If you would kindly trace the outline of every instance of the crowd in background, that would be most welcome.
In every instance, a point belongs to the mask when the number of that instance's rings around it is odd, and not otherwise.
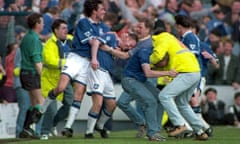
[[[220,67],[216,68],[208,64],[208,71],[206,77],[207,85],[224,85],[231,86],[236,90],[240,88],[240,0],[214,0],[210,1],[204,0],[103,0],[106,11],[106,15],[104,21],[118,36],[124,39],[126,33],[131,33],[135,29],[137,24],[141,18],[146,17],[155,23],[155,26],[164,25],[167,32],[171,33],[180,39],[175,24],[175,16],[179,14],[184,15],[196,20],[198,25],[198,36],[200,40],[206,42],[216,54],[218,58]],[[44,27],[40,35],[40,38],[43,44],[51,37],[52,33],[51,27],[54,20],[60,18],[67,22],[68,30],[69,34],[73,34],[78,21],[83,15],[83,6],[84,0],[0,0],[0,32],[1,36],[0,43],[0,51],[2,67],[0,69],[2,73],[0,82],[5,81],[1,86],[0,91],[0,100],[4,103],[19,101],[17,91],[19,87],[13,79],[17,72],[14,68],[14,59],[22,39],[28,28],[26,22],[26,18],[29,13],[35,12],[39,12],[43,15]],[[239,93],[232,98],[235,99],[235,107],[231,107],[229,113],[238,113],[238,116],[233,117],[234,121],[232,124],[240,126],[239,110],[240,112]],[[206,119],[211,124],[223,124],[232,117],[226,116],[220,112],[219,117],[225,117],[225,120],[219,119]],[[113,78],[115,82],[119,82],[121,78],[119,67],[113,74]],[[209,89],[204,93],[207,97],[207,101],[211,102],[211,98],[208,98],[209,92],[218,93],[213,89]],[[218,107],[224,110],[224,102],[219,102]],[[207,115],[212,115],[211,111],[208,113],[204,111],[206,118],[211,118]],[[117,65],[121,65],[120,61]],[[211,107],[211,103],[208,107]]]

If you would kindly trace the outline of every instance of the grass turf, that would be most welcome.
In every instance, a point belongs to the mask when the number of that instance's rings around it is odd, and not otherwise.
[[[126,131],[115,131],[110,133],[110,138],[106,139],[102,139],[98,133],[95,133],[95,138],[93,139],[84,139],[82,132],[80,135],[76,135],[72,138],[58,137],[50,137],[49,140],[43,140],[21,139],[10,139],[0,140],[0,144],[146,144],[153,143],[155,142],[151,142],[146,138],[135,138],[136,131],[134,130],[130,130]],[[194,138],[183,139],[167,138],[167,141],[160,143],[171,144],[202,144],[200,143],[209,144],[240,144],[240,128],[235,128],[227,126],[221,126],[219,127],[214,127],[214,130],[213,137],[210,137],[208,141],[198,141],[194,140]],[[166,133],[163,133],[164,136],[167,136]]]

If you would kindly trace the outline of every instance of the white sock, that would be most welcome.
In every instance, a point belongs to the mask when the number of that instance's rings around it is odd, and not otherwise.
[[[196,113],[196,114],[200,119],[202,122],[203,126],[205,130],[209,128],[210,128],[210,126],[203,118],[201,113]]]
[[[88,115],[87,127],[86,134],[89,134],[94,132],[94,129],[97,119],[98,118],[94,117]]]
[[[54,100],[49,98],[50,97],[46,97],[42,106],[42,111],[41,109],[42,113],[45,113],[48,107]]]
[[[104,111],[102,111],[99,119],[97,122],[97,124],[98,128],[103,129],[104,125],[110,118],[110,116],[106,115]]]
[[[73,124],[77,114],[79,112],[80,108],[78,108],[71,106],[70,109],[66,124],[65,123],[65,128],[71,128]]]
[[[187,130],[193,131],[192,127],[191,127],[187,121],[185,119],[185,123],[184,121],[186,128],[187,126]]]

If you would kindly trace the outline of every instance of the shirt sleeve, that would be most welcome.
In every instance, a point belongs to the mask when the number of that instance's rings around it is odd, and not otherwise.
[[[168,43],[163,41],[161,42],[157,42],[154,46],[154,48],[152,54],[150,56],[150,62],[151,64],[155,64],[162,60],[167,52],[168,50],[168,46],[165,44]]]
[[[93,37],[94,39],[94,36],[91,30],[90,24],[88,23],[86,19],[82,20],[80,20],[76,28],[75,35],[80,42],[80,43],[84,44],[88,43],[88,41],[92,39]]]

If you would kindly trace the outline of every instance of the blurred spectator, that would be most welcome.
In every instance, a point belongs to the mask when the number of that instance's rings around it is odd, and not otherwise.
[[[19,79],[21,60],[21,55],[20,48],[17,48],[16,51],[14,59],[14,84],[13,86],[16,93],[16,95],[19,111],[17,118],[16,125],[16,136],[18,139],[20,132],[21,132],[23,128],[24,120],[27,111],[30,106],[30,98],[27,91],[22,88],[21,86],[20,77]],[[19,42],[18,44],[20,44]]]
[[[234,104],[229,107],[229,110],[227,115],[226,118],[228,124],[233,125],[240,128],[240,92],[236,92],[238,93],[235,93],[234,98]]]
[[[186,16],[190,16],[190,14],[192,11],[193,4],[193,0],[181,0],[179,4],[179,9],[178,14]]]
[[[10,4],[8,8],[9,11],[15,12],[19,12],[19,14],[14,17],[15,19],[15,25],[20,25],[25,27],[26,28],[27,28],[26,17],[26,16],[21,14],[21,12],[28,12],[29,10],[27,6],[25,4],[25,0],[15,0],[14,3]]]
[[[106,6],[106,4],[104,4],[104,6],[107,11],[108,12],[106,13],[111,12],[116,14],[118,19],[120,20],[121,18],[122,13],[121,12],[120,8],[118,7],[118,3],[115,1],[109,0],[111,1],[108,0],[104,0],[107,1],[108,1]]]
[[[220,40],[218,41],[214,41],[210,43],[210,46],[213,51],[216,55],[220,55],[224,53],[223,42],[224,41]]]
[[[6,49],[7,45],[6,40],[7,42],[7,36],[6,34],[8,30],[8,26],[9,22],[11,19],[11,17],[10,16],[2,15],[0,17],[0,32],[2,35],[1,34],[0,45],[1,43],[0,48],[0,53],[2,56],[4,58],[6,54]],[[5,2],[4,0],[0,0],[0,6],[2,11],[7,11],[9,10],[5,8]]]
[[[32,11],[32,4],[33,0],[25,0],[25,4],[27,8],[28,9]]]
[[[145,2],[138,3],[138,1],[136,0],[120,0],[118,4],[119,7],[122,13],[122,17],[127,20],[132,24],[136,24],[137,23],[139,18],[143,17],[142,12],[146,9],[148,9],[146,8],[152,4],[147,0],[143,1]]]
[[[25,0],[15,0],[14,3],[10,4],[10,8],[11,7],[13,11],[24,11],[28,8],[27,7],[25,4]]]
[[[5,4],[4,0],[0,0],[0,11],[5,11]]]
[[[217,4],[209,8],[203,8],[203,6],[201,0],[193,0],[193,3],[192,12],[190,12],[190,16],[194,19],[199,21],[199,23],[202,23],[202,20],[204,16],[208,16],[209,15],[214,11],[218,9],[219,9],[219,5],[217,5]]]
[[[66,13],[61,13],[65,15],[64,17],[66,17],[66,20],[68,24],[68,29],[69,33],[73,34],[73,32],[78,21],[81,17],[81,16],[83,17],[82,13],[83,9],[83,3],[81,2],[82,3],[78,2],[74,2],[72,5],[72,7],[71,9],[69,8],[65,10],[67,11],[63,11]]]
[[[58,7],[54,6],[56,7],[52,7],[48,9],[46,13],[43,14],[44,27],[41,33],[39,34],[41,34],[40,39],[45,42],[48,38],[50,38],[52,31],[51,26],[54,20],[58,18],[59,16],[59,11]]]
[[[6,73],[4,68],[2,64],[2,57],[0,55],[0,73],[3,75],[7,74]]]
[[[2,64],[2,57],[0,54],[0,86],[1,88],[4,84],[6,80],[6,72]],[[2,102],[4,101],[0,99],[0,102]],[[6,102],[6,101],[5,100],[5,102]]]
[[[59,4],[59,0],[49,0],[48,5],[49,8],[52,7],[58,6]]]
[[[225,103],[221,100],[218,99],[217,94],[217,90],[214,88],[208,88],[204,93],[205,96],[202,102],[202,105],[203,115],[205,119],[209,124],[214,125],[221,125],[225,123],[225,118],[224,120],[225,114]]]
[[[224,53],[219,55],[218,55],[220,67],[218,68],[214,68],[211,66],[209,66],[208,77],[210,77],[213,79],[212,83],[208,83],[209,84],[222,85],[228,85],[233,86],[234,89],[238,89],[240,87],[239,84],[240,80],[239,75],[240,77],[239,59],[238,57],[233,55],[232,53],[233,41],[229,39],[228,39],[223,42]],[[208,80],[206,81],[208,82]]]
[[[218,28],[213,29],[212,32],[211,30],[207,36],[207,38],[206,36],[204,41],[209,44],[213,42],[218,42],[222,39],[222,35]]]
[[[139,8],[136,0],[123,0],[119,1],[118,5],[122,13],[122,18],[126,19],[127,20],[132,24],[136,24],[137,23],[137,19],[136,18],[133,14],[133,11],[137,11],[138,9]]]
[[[40,6],[39,8],[40,0],[32,0],[32,11],[35,12],[40,12]]]
[[[60,17],[66,21],[68,21],[72,14],[73,13],[77,14],[81,14],[83,9],[83,5],[82,2],[79,2],[75,1],[77,2],[70,0],[72,1],[67,0],[65,1],[63,1],[65,6],[61,9],[59,10],[61,10]]]
[[[158,19],[164,21],[166,29],[166,31],[171,33],[175,35],[176,34],[175,25],[175,20],[174,16],[178,15],[177,14],[178,6],[177,0],[166,0],[164,9],[159,11],[158,14]],[[155,24],[156,26],[156,23]]]
[[[58,6],[57,3],[58,5],[58,0],[32,0],[32,8],[33,12],[44,13],[45,13],[47,9],[51,7]]]
[[[142,16],[145,17],[146,17],[153,21],[158,17],[158,11],[156,7],[155,9],[155,7],[151,5],[149,6],[144,10],[143,9]]]
[[[45,13],[48,8],[48,6],[49,0],[40,0],[39,6],[40,10],[40,13]]]
[[[212,0],[212,4],[216,4],[216,3],[220,5],[222,10],[223,9],[224,9],[229,11],[231,6],[231,3],[235,0]]]
[[[167,0],[149,0],[152,5],[157,9],[161,9],[164,8],[166,1]]]
[[[209,34],[213,29],[218,29],[222,37],[230,37],[231,35],[232,30],[230,26],[226,23],[223,21],[225,17],[226,13],[226,12],[221,9],[216,9],[218,10],[213,11],[214,15],[214,18],[213,18],[209,21],[206,23],[206,27],[208,31]]]
[[[7,102],[16,102],[16,94],[13,87],[14,81],[14,59],[16,51],[16,50],[18,47],[19,46],[15,43],[11,44],[10,43],[7,47],[7,54],[5,58],[5,66],[6,74],[7,78],[6,81],[2,87],[0,87],[0,99],[5,100]]]
[[[239,46],[240,38],[240,0],[234,0],[231,4],[231,8],[230,10],[226,15],[224,19],[224,23],[225,21],[230,27],[231,25],[232,30],[231,37],[234,42],[233,53],[237,55],[239,55],[240,53],[240,44]]]
[[[19,26],[15,26],[15,40],[17,44],[20,44],[22,39],[24,36],[26,32],[26,30],[23,26],[17,25]]]
[[[166,0],[165,9],[166,12],[172,14],[170,15],[175,16],[177,14],[178,6],[177,0]]]
[[[240,11],[240,0],[233,0],[232,4],[231,2],[231,7],[230,11],[228,11],[224,19],[224,20],[227,24],[231,26],[237,21],[238,21],[240,16],[239,17]]]

